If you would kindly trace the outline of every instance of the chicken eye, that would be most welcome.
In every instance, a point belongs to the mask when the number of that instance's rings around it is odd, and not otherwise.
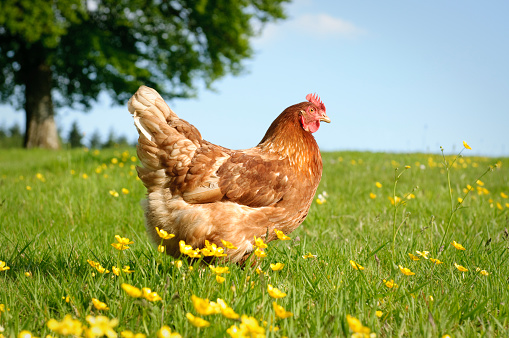
[[[314,108],[310,108],[310,113],[314,113],[315,109]]]

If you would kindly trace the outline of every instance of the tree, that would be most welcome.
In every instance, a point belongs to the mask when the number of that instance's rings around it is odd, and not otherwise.
[[[69,145],[73,148],[81,147],[83,146],[82,141],[83,135],[79,128],[77,121],[74,121],[70,130],[68,138]]]
[[[217,79],[229,73],[238,74],[242,69],[242,60],[253,55],[249,39],[257,34],[266,22],[284,18],[282,3],[290,0],[176,0],[172,1],[158,0],[3,0],[0,4],[0,102],[13,103],[18,109],[25,107],[26,117],[25,147],[37,147],[58,148],[59,144],[54,118],[54,108],[65,106],[86,110],[91,107],[101,91],[107,92],[115,102],[124,104],[141,84],[153,87],[166,97],[189,97],[196,94],[196,79],[202,79],[208,87]]]

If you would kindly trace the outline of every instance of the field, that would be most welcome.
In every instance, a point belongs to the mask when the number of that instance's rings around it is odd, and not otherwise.
[[[304,223],[287,240],[268,243],[267,257],[244,267],[222,263],[230,272],[217,274],[203,262],[175,259],[159,252],[146,235],[140,202],[146,190],[136,176],[134,166],[138,163],[134,148],[96,151],[84,149],[60,152],[12,150],[0,150],[0,337],[41,337],[82,336],[135,337],[137,333],[152,337],[170,337],[169,330],[184,337],[225,337],[246,334],[271,337],[315,337],[376,336],[434,337],[509,336],[509,266],[508,261],[509,159],[445,156],[438,154],[396,154],[341,152],[324,154],[324,173],[316,198]],[[133,242],[127,250],[117,250],[111,243],[117,243],[116,234]],[[200,328],[199,320],[188,319],[188,313],[207,321],[211,325]],[[287,295],[276,300],[269,285]],[[282,270],[272,271],[270,264],[284,263]],[[139,288],[126,291],[126,284]],[[192,295],[209,301],[192,300]]]

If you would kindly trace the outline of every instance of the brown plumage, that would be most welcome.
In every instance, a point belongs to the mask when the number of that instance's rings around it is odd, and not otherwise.
[[[203,139],[197,129],[174,113],[155,90],[142,85],[129,101],[128,108],[133,117],[139,133],[137,152],[143,167],[138,167],[138,175],[147,189],[147,200],[142,202],[145,214],[147,231],[155,243],[161,243],[155,228],[175,234],[175,238],[165,240],[166,252],[176,257],[180,256],[179,245],[180,240],[194,247],[203,248],[205,239],[222,247],[221,239],[231,242],[239,249],[227,251],[229,260],[237,262],[253,251],[254,236],[263,238],[267,242],[277,238],[273,229],[289,234],[305,219],[322,175],[322,160],[317,144],[311,133],[317,131],[321,121],[331,122],[325,113],[325,107],[317,96],[308,95],[305,102],[290,106],[281,113],[271,125],[260,143],[255,147],[244,150],[232,150],[215,145]]]

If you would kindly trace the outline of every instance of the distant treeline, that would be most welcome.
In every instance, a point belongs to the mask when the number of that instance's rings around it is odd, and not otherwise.
[[[87,147],[93,149],[98,149],[128,146],[134,146],[137,142],[129,142],[126,136],[121,135],[117,136],[112,129],[104,142],[99,130],[95,131],[89,136],[80,131],[78,123],[74,121],[68,134],[63,136],[61,130],[59,130],[59,136],[62,144],[62,148],[72,148]],[[24,133],[19,125],[16,123],[9,127],[0,124],[0,148],[19,148],[23,147],[24,139]]]

